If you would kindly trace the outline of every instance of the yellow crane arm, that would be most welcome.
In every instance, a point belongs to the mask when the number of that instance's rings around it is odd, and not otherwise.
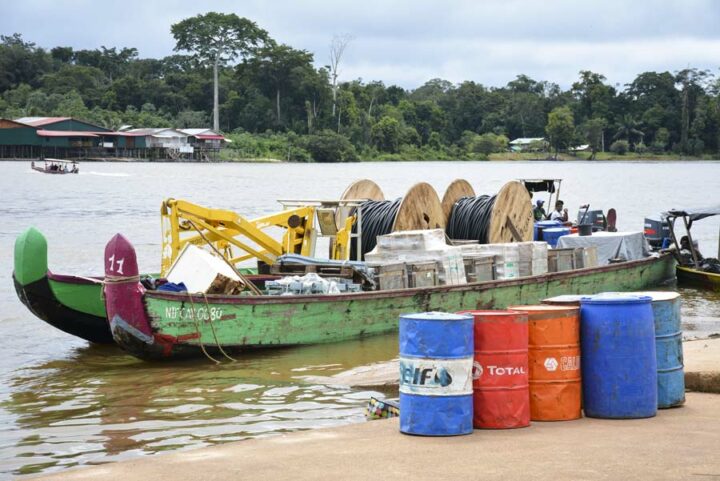
[[[271,265],[278,256],[288,253],[294,253],[309,256],[313,251],[315,211],[313,207],[304,206],[250,220],[228,210],[203,207],[183,200],[167,199],[161,205],[162,245],[161,274],[165,275],[186,244],[204,245],[205,241],[197,231],[202,231],[203,235],[232,262],[237,263],[254,257]],[[285,230],[282,241],[277,240],[263,230],[276,226]],[[242,253],[236,257],[233,253],[233,246]]]

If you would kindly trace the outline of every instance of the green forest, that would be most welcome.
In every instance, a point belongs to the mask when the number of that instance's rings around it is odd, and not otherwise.
[[[567,153],[573,146],[590,145],[588,151],[577,154],[578,158],[717,158],[720,151],[720,80],[712,72],[691,67],[673,71],[639,73],[630,84],[612,86],[601,73],[582,70],[569,88],[520,74],[501,87],[488,87],[469,79],[458,84],[435,78],[410,90],[376,81],[339,79],[344,55],[354,46],[352,36],[328,36],[328,51],[312,53],[280,43],[254,22],[236,15],[212,12],[183,20],[169,27],[176,43],[175,54],[162,58],[140,58],[136,47],[101,47],[90,51],[61,46],[45,49],[18,33],[0,36],[0,117],[11,119],[26,116],[69,116],[114,129],[126,124],[135,127],[213,127],[214,122],[233,142],[222,152],[225,159],[274,159],[304,162],[328,162],[370,160],[420,160],[520,158],[572,157]],[[508,141],[520,137],[545,137],[549,144],[536,146],[535,152],[520,154],[509,153]],[[316,68],[316,59],[329,59],[328,65]]]

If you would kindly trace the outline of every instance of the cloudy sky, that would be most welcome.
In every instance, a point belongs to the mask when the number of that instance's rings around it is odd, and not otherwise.
[[[185,18],[212,10],[247,17],[266,29],[276,40],[314,53],[318,67],[328,63],[329,44],[334,34],[350,34],[354,37],[341,66],[341,79],[378,80],[414,89],[432,77],[458,82],[469,79],[490,86],[502,86],[522,72],[538,80],[553,81],[567,88],[583,69],[603,73],[610,83],[626,84],[643,71],[673,71],[690,66],[709,69],[720,75],[720,0],[417,0],[311,0],[169,1],[25,0],[21,2],[3,1],[0,7],[0,33],[7,35],[16,32],[43,47],[71,46],[77,49],[119,46],[137,47],[141,57],[161,57],[172,53],[174,44],[169,25]]]

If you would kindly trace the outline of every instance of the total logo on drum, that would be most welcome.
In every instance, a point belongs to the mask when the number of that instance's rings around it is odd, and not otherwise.
[[[528,374],[524,366],[506,366],[488,365],[484,367],[478,362],[474,360],[473,365],[473,379],[476,380],[483,376],[484,373],[490,376],[506,376]]]

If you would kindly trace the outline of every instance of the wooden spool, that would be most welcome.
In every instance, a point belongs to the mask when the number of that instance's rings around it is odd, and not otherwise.
[[[505,184],[499,192],[496,197],[491,215],[490,226],[488,232],[488,243],[499,243],[529,241],[533,240],[533,228],[534,220],[529,193],[521,182],[512,181]]]
[[[379,186],[371,180],[367,179],[362,179],[354,182],[345,189],[339,200],[374,200],[376,201],[385,200],[384,194]],[[338,229],[343,228],[352,208],[342,207],[337,208],[336,217],[336,224]]]
[[[342,200],[359,200],[363,199],[372,200],[385,200],[384,194],[379,186],[371,180],[367,179],[362,179],[354,182],[344,191],[340,198]]]
[[[432,229],[438,228],[445,229],[446,224],[446,220],[440,200],[434,188],[429,184],[422,182],[413,186],[403,198],[396,215],[392,230],[394,232],[400,231]]]
[[[448,187],[444,195],[441,203],[446,224],[449,222],[450,216],[455,203],[460,199],[464,197],[475,197],[476,195],[470,183],[463,179],[455,179]]]

